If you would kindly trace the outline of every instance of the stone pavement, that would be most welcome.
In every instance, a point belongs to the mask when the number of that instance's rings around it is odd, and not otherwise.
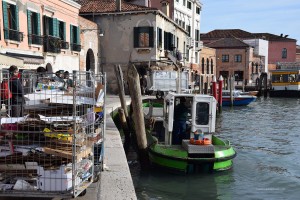
[[[87,190],[87,192],[84,196],[75,198],[77,200],[135,200],[137,199],[132,179],[126,157],[121,138],[120,134],[113,121],[110,115],[110,113],[116,109],[121,106],[119,96],[111,95],[107,95],[106,100],[106,130],[104,138],[104,171],[101,171],[100,178],[98,182],[92,184]],[[16,197],[0,197],[0,200],[51,200],[57,200],[61,198],[48,198]],[[130,99],[128,96],[126,99],[128,104],[130,103]]]

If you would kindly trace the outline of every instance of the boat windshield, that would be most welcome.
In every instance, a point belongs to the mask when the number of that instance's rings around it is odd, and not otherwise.
[[[209,103],[203,102],[198,102],[196,106],[196,124],[199,125],[208,125],[209,121]]]

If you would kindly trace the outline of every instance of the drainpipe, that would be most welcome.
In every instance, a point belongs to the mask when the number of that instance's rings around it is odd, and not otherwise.
[[[123,0],[116,0],[116,11],[119,11],[120,13],[121,9],[122,2],[121,1]]]

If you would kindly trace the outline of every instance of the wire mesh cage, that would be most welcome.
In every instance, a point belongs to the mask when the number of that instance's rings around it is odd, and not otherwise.
[[[36,197],[47,196],[70,196],[75,197],[85,192],[87,187],[96,180],[101,168],[103,140],[105,125],[105,111],[104,107],[105,99],[105,75],[100,74],[96,76],[93,72],[75,71],[71,73],[58,72],[54,74],[50,73],[40,73],[30,70],[24,70],[20,77],[12,74],[1,70],[1,81],[8,80],[8,87],[12,93],[12,97],[5,101],[1,97],[4,107],[1,111],[0,142],[0,196],[32,196]]]

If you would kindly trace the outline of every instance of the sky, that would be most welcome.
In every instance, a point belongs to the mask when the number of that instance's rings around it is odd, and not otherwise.
[[[299,46],[300,44],[300,0],[253,0],[249,1],[241,0],[199,0],[203,5],[202,7],[200,33],[206,33],[216,29],[239,29],[253,33],[269,33],[277,35],[283,34],[284,35],[289,35],[288,38],[296,39]]]

